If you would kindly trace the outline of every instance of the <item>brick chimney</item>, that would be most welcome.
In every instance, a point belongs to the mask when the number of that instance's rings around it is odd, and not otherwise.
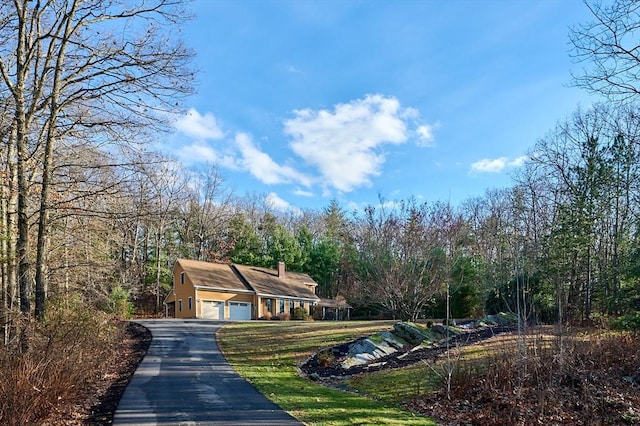
[[[279,261],[278,264],[278,268],[277,270],[279,279],[280,278],[285,278],[286,272],[285,274],[286,268],[285,263],[281,261]]]

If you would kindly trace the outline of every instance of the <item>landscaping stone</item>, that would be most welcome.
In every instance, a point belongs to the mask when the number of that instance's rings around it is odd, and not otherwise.
[[[399,341],[389,336],[374,335],[369,338],[360,339],[352,343],[349,347],[346,359],[341,362],[341,367],[344,369],[348,369],[356,365],[360,365],[369,363],[374,360],[395,353],[398,349],[387,342],[386,338],[391,339],[395,345],[400,345]]]
[[[443,339],[449,337],[453,337],[458,335],[461,333],[454,327],[442,325],[435,325],[429,329],[430,333],[437,334],[438,336],[438,340]]]
[[[397,329],[405,330],[407,327],[395,325],[393,331],[388,331],[376,334],[350,342],[323,349],[322,351],[330,351],[336,359],[329,365],[321,364],[318,359],[318,352],[300,367],[302,372],[314,380],[335,376],[346,377],[366,371],[375,371],[388,368],[394,368],[405,365],[410,365],[423,359],[436,357],[447,350],[445,343],[447,328],[440,325],[434,326],[428,329],[411,324],[410,328],[416,329],[422,340],[422,344],[412,344],[396,334]],[[491,337],[497,334],[511,331],[515,328],[512,324],[501,326],[496,325],[477,329],[466,329],[454,327],[449,328],[450,340],[461,345],[465,345]],[[362,349],[362,353],[355,353]],[[311,377],[311,373],[318,376]]]
[[[409,344],[403,339],[390,331],[386,331],[379,334],[388,345],[398,350],[402,349]]]
[[[507,325],[517,323],[517,316],[512,313],[507,313],[502,312],[492,315],[488,315],[484,318],[479,321],[480,326],[491,325]]]
[[[344,370],[348,370],[354,366],[366,364],[366,363],[361,360],[354,357],[350,357],[346,359],[340,364],[340,367]]]
[[[368,353],[372,354],[377,349],[377,345],[367,338],[361,339],[353,343],[349,348],[349,355],[355,355],[363,353]]]
[[[406,322],[400,322],[395,324],[394,325],[394,333],[402,339],[412,345],[418,345],[420,344],[429,337],[427,330],[412,323]]]

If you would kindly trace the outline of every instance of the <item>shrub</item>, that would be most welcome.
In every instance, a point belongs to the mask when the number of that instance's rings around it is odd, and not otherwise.
[[[271,312],[267,311],[263,314],[263,317],[261,317],[265,320],[271,320],[272,316]]]
[[[303,307],[297,306],[299,307],[295,307],[291,316],[291,319],[296,320],[304,320],[306,319],[308,315],[307,310]]]
[[[285,313],[280,313],[278,316],[279,319],[285,321],[289,321],[291,317],[289,313],[287,312],[283,312]]]
[[[115,285],[112,289],[109,295],[108,302],[108,312],[113,314],[120,318],[127,319],[131,318],[135,310],[134,304],[129,301],[130,294],[129,291],[123,288],[119,285]]]
[[[123,335],[124,326],[112,317],[89,307],[78,298],[65,301],[50,301],[45,319],[40,323],[21,316],[14,324],[19,336],[6,346],[0,347],[0,423],[8,425],[39,424],[46,423],[47,419],[70,417],[73,413],[60,412],[61,407],[70,407],[69,401],[79,400],[92,391],[98,379],[105,374],[107,366],[116,360],[118,343]]]
[[[317,357],[317,362],[319,366],[327,367],[331,365],[335,362],[335,357],[331,349],[325,349],[318,352]]]
[[[451,380],[450,402],[445,380],[438,392],[421,395],[417,398],[424,407],[437,401],[438,415],[444,425],[455,416],[456,424],[471,424],[482,412],[484,425],[531,424],[538,422],[542,424],[639,424],[640,417],[637,413],[637,387],[640,380],[638,369],[640,341],[630,334],[582,334],[577,336],[527,336],[524,346],[527,352],[527,356],[519,356],[515,341],[505,340],[503,346],[494,347],[491,353],[479,361],[474,355],[461,361],[454,371]]]
[[[635,311],[637,312],[623,316],[610,320],[609,324],[611,329],[616,330],[622,330],[631,331],[637,333],[640,329],[640,312]]]

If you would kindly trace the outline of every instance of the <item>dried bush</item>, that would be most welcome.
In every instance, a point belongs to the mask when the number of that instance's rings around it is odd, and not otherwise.
[[[283,312],[285,313],[281,313],[278,315],[278,319],[285,321],[289,321],[291,318],[290,314],[287,312]]]
[[[330,349],[325,349],[317,353],[317,363],[319,366],[326,367],[331,366],[335,361],[335,356],[332,350]]]
[[[434,395],[421,396],[412,402],[412,408],[448,422],[489,425],[545,423],[550,424],[640,424],[640,396],[637,391],[640,381],[638,370],[640,359],[640,341],[632,335],[606,335],[595,335],[554,338],[530,337],[524,349],[519,356],[512,342],[483,360],[474,359],[462,363],[454,372],[451,389],[451,401],[447,401],[443,390]]]
[[[16,327],[22,334],[11,341],[10,345],[0,348],[0,424],[7,425],[41,424],[48,418],[59,415],[60,408],[90,392],[92,387],[103,374],[104,369],[117,354],[117,344],[122,336],[124,326],[112,317],[92,309],[76,299],[67,302],[55,301],[48,304],[48,312],[44,321],[38,322],[23,317]]]

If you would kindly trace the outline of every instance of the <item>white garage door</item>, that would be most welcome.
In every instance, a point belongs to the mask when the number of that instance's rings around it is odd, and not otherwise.
[[[229,308],[230,320],[251,320],[251,303],[233,302],[229,302]]]
[[[203,319],[224,320],[224,302],[203,300],[201,304],[201,315]]]

